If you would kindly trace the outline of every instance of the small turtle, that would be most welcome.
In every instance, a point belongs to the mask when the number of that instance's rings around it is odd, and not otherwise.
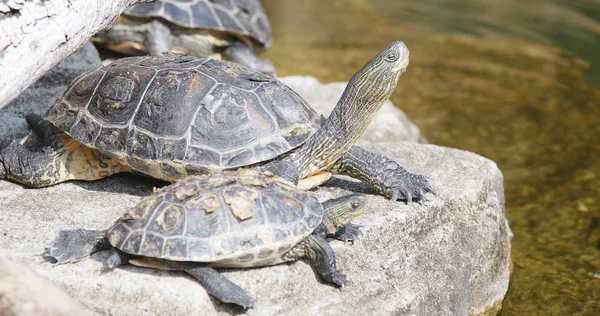
[[[324,182],[334,173],[355,177],[392,199],[421,200],[432,188],[424,177],[407,171],[391,159],[354,145],[373,117],[395,89],[398,79],[408,65],[409,51],[401,41],[395,41],[376,56],[354,75],[328,119],[323,119],[297,94],[275,78],[230,62],[189,56],[153,56],[124,58],[111,64],[79,76],[48,112],[43,120],[33,114],[27,117],[29,124],[48,146],[41,152],[32,152],[15,140],[0,152],[0,179],[5,177],[32,187],[44,187],[68,180],[95,180],[120,172],[135,171],[170,182],[190,176],[246,167],[269,171],[304,188],[314,187]]]
[[[268,266],[305,257],[311,260],[318,274],[327,282],[340,286],[346,284],[346,278],[337,270],[334,253],[324,237],[332,235],[362,212],[366,203],[366,195],[353,194],[321,203],[311,194],[280,178],[256,172],[249,169],[243,169],[237,172],[227,171],[210,176],[192,176],[165,187],[142,199],[107,231],[75,230],[61,231],[46,255],[60,263],[75,262],[99,250],[110,249],[114,252],[105,263],[105,270],[111,270],[120,265],[128,262],[138,266],[184,271],[198,279],[208,292],[222,302],[236,304],[246,308],[252,306],[253,300],[242,289],[216,272],[213,267],[239,268]],[[341,239],[354,239],[357,229],[350,233]]]
[[[274,73],[274,66],[270,61],[258,59],[256,55],[270,46],[272,38],[269,22],[263,8],[258,0],[158,0],[153,2],[136,4],[128,9],[118,18],[110,29],[95,38],[95,42],[112,50],[127,55],[140,55],[148,52],[152,55],[159,55],[165,52],[175,52],[202,57],[220,56],[264,73]]]

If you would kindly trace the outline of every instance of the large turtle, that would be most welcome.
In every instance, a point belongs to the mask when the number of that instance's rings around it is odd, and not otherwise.
[[[374,115],[395,89],[398,79],[408,65],[409,52],[403,42],[395,41],[371,60],[352,77],[339,101],[327,120],[323,119],[297,94],[275,78],[230,62],[186,56],[131,57],[83,74],[75,80],[62,97],[48,110],[45,121],[28,115],[28,122],[38,134],[43,135],[47,146],[42,152],[31,152],[15,140],[0,152],[0,179],[5,177],[32,187],[44,187],[68,180],[93,180],[124,171],[135,171],[168,181],[174,181],[188,176],[247,166],[272,172],[307,189],[328,180],[332,172],[357,178],[392,199],[421,200],[427,192],[434,192],[424,177],[407,171],[391,159],[353,145],[365,129]]]
[[[194,176],[181,180],[159,190],[141,200],[106,231],[74,230],[62,231],[45,255],[55,259],[57,263],[75,262],[101,249],[110,249],[114,252],[105,263],[105,269],[111,270],[120,265],[128,262],[138,266],[182,270],[198,279],[210,294],[223,302],[236,304],[246,308],[252,306],[252,299],[239,287],[219,274],[213,267],[241,268],[267,266],[306,257],[312,261],[316,271],[326,281],[341,287],[347,279],[337,271],[334,253],[324,237],[334,235],[363,211],[367,197],[361,194],[353,194],[321,203],[309,193],[280,178],[258,173],[249,169],[242,169],[238,172],[227,171],[210,176]],[[355,238],[357,231],[355,227],[351,234],[341,239]]]
[[[158,0],[153,2],[136,4],[128,9],[118,18],[110,29],[95,38],[96,42],[110,49],[126,55],[138,55],[149,52],[152,56],[171,51],[202,57],[219,56],[265,73],[274,73],[274,67],[270,61],[258,59],[256,55],[270,46],[272,38],[269,22],[259,0]]]

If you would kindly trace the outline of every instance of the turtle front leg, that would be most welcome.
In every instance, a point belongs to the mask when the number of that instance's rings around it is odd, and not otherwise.
[[[99,251],[110,249],[111,247],[107,240],[104,237],[105,231],[78,229],[74,230],[70,230],[60,231],[58,236],[53,242],[51,246],[45,250],[43,256],[54,260],[56,264],[75,263]]]
[[[46,187],[69,180],[97,180],[119,172],[131,172],[130,168],[121,164],[117,160],[110,157],[97,150],[88,147],[74,140],[64,133],[33,116],[28,116],[27,120],[32,126],[34,132],[40,136],[46,146],[39,152],[33,152],[18,142],[13,141],[6,147],[0,150],[0,179],[6,178],[30,187]]]
[[[355,224],[349,223],[337,230],[336,233],[331,236],[331,238],[332,238],[353,244],[355,240],[357,240],[360,235],[361,237],[362,233],[360,229],[361,226]]]
[[[258,59],[254,51],[244,43],[240,41],[235,41],[223,51],[223,55],[229,60],[240,64],[263,73],[270,74],[274,74],[275,70],[274,66],[272,62],[268,60]]]
[[[379,193],[386,196],[395,201],[400,198],[404,198],[406,202],[423,200],[426,193],[436,194],[427,180],[423,175],[415,174],[408,172],[397,163],[386,156],[374,153],[357,146],[352,146],[334,165],[330,172],[350,176],[368,184],[372,187]]]
[[[209,267],[202,263],[185,262],[187,263],[182,263],[184,271],[198,280],[210,295],[225,303],[236,304],[246,309],[253,306],[253,300],[243,289],[223,276],[213,268]]]
[[[292,261],[304,257],[309,258],[312,262],[315,269],[322,279],[338,286],[344,286],[347,282],[346,277],[337,270],[336,265],[335,255],[331,247],[324,238],[313,234],[311,234],[283,255],[283,259],[286,261]]]

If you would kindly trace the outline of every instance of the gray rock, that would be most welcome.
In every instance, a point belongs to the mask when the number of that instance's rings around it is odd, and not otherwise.
[[[367,129],[359,141],[359,144],[404,141],[417,142],[422,142],[419,128],[408,119],[404,112],[395,106],[388,100],[375,116]],[[325,84],[321,83],[313,77],[307,76],[288,76],[279,79],[299,94],[318,112],[328,116],[337,103],[348,82],[338,82]]]
[[[0,250],[0,315],[24,316],[77,315],[92,315],[92,313],[86,310],[65,293],[50,282],[32,272],[20,262],[11,258],[5,251]]]
[[[364,215],[354,222],[362,226],[363,236],[352,245],[333,240],[332,245],[337,254],[339,268],[348,276],[349,283],[340,290],[319,282],[309,265],[303,261],[263,268],[223,271],[224,275],[247,290],[257,301],[255,308],[248,311],[249,315],[346,315],[475,315],[497,311],[508,286],[510,254],[510,230],[504,215],[503,178],[495,163],[472,153],[442,147],[402,142],[376,145],[371,149],[390,155],[410,171],[424,174],[429,178],[438,196],[429,196],[425,204],[393,202],[375,194],[364,184],[345,178],[337,178],[315,191],[321,200],[354,192],[369,193],[369,206]],[[193,315],[226,314],[232,310],[210,298],[200,284],[182,273],[152,270],[128,266],[106,274],[100,274],[101,261],[107,259],[104,252],[78,263],[56,266],[43,260],[40,255],[62,229],[105,229],[143,195],[149,194],[160,182],[134,175],[119,175],[96,182],[71,182],[43,189],[27,189],[6,181],[0,181],[0,246],[19,258],[37,273],[49,279],[91,310],[105,314],[126,315]]]
[[[91,43],[86,42],[83,47],[64,60],[27,89],[18,97],[6,106],[0,110],[0,137],[7,139],[17,139],[26,135],[29,131],[28,126],[25,120],[25,116],[30,113],[34,113],[43,116],[47,110],[64,92],[72,81],[80,74],[86,71],[98,68],[101,64],[99,53]]]

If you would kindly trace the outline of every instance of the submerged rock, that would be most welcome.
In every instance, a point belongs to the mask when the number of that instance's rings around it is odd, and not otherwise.
[[[308,264],[303,261],[257,269],[222,270],[224,275],[245,289],[258,302],[247,314],[262,315],[282,314],[295,315],[317,314],[336,315],[344,314],[355,315],[475,315],[497,311],[508,286],[511,233],[504,215],[504,197],[501,172],[492,161],[468,152],[435,146],[402,142],[374,145],[372,149],[389,155],[410,171],[425,174],[439,195],[428,195],[428,201],[422,205],[415,203],[392,202],[376,194],[366,185],[347,178],[335,178],[314,192],[323,200],[353,192],[369,193],[369,202],[366,213],[353,222],[362,226],[363,236],[352,244],[333,241],[332,245],[337,254],[338,266],[348,277],[349,283],[340,290],[319,281]],[[78,263],[57,266],[45,261],[40,255],[52,242],[60,230],[77,228],[106,229],[141,196],[151,193],[156,181],[133,175],[121,175],[94,182],[73,182],[42,189],[27,189],[6,181],[0,181],[0,246],[19,258],[35,271],[55,283],[92,311],[107,314],[153,314],[186,315],[227,314],[233,310],[209,297],[200,284],[183,273],[153,270],[127,266],[106,274],[99,272],[107,253],[100,253]]]

